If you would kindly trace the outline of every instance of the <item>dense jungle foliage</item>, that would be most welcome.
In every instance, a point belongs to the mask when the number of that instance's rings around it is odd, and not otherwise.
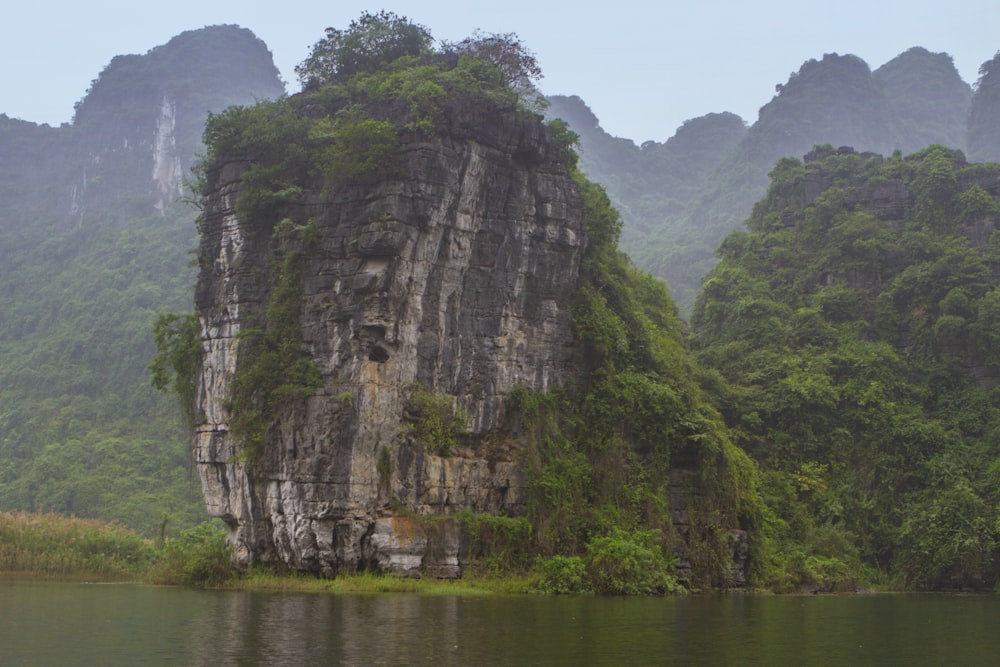
[[[998,576],[998,473],[1000,469],[1000,359],[996,340],[1000,315],[1000,235],[994,230],[1000,217],[1000,166],[967,164],[962,154],[936,145],[906,157],[860,154],[827,146],[815,149],[804,161],[784,159],[775,167],[767,196],[756,205],[746,232],[731,233],[719,249],[720,263],[708,276],[692,317],[693,340],[700,362],[721,372],[726,381],[719,404],[740,446],[760,463],[779,569],[800,578],[786,583],[849,588],[866,579],[917,589],[993,588]]]
[[[146,367],[155,350],[150,327],[159,309],[183,307],[193,277],[186,251],[195,242],[191,213],[184,207],[166,217],[152,216],[135,220],[123,227],[80,228],[53,235],[48,227],[30,226],[3,234],[4,247],[13,251],[0,273],[0,341],[0,508],[55,512],[122,521],[152,535],[165,515],[183,526],[205,519],[196,478],[191,477],[186,434],[175,403],[151,388]]]

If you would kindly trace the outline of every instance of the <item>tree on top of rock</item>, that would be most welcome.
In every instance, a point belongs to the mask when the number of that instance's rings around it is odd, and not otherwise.
[[[304,89],[314,89],[326,83],[344,82],[359,72],[372,72],[404,56],[416,57],[429,51],[433,38],[425,26],[411,22],[407,17],[383,10],[375,14],[365,12],[345,30],[330,27],[326,29],[326,37],[315,44],[309,57],[295,69]]]
[[[445,45],[445,50],[454,52],[460,55],[470,56],[484,59],[493,63],[504,84],[517,92],[522,99],[537,93],[533,83],[542,77],[542,72],[535,56],[521,41],[516,33],[483,33],[477,30],[472,36],[457,43]]]

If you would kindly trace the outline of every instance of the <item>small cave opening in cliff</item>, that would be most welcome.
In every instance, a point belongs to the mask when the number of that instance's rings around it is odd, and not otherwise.
[[[386,362],[390,357],[388,350],[381,344],[385,341],[386,331],[386,327],[382,325],[363,325],[359,333],[359,336],[362,342],[367,345],[368,351],[368,360],[380,363]]]

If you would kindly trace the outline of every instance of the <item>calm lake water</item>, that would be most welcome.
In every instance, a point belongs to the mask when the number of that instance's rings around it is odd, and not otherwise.
[[[520,596],[323,595],[198,591],[120,584],[75,584],[0,580],[0,666],[91,665],[95,666],[418,665],[1000,665],[1000,596],[876,595],[795,597],[731,595],[657,599]]]

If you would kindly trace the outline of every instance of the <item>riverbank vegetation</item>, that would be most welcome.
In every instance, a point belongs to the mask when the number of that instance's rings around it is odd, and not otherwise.
[[[220,526],[205,522],[170,536],[166,534],[166,523],[162,524],[163,531],[158,538],[146,538],[118,523],[48,513],[0,512],[0,573],[75,579],[95,579],[111,581],[135,580],[159,584],[198,585],[217,585],[236,574],[230,563],[229,549],[225,544],[225,533]]]
[[[231,565],[231,552],[225,541],[225,530],[221,525],[206,522],[172,535],[146,538],[119,524],[48,513],[0,512],[0,576],[51,578],[65,580],[133,581],[151,584],[256,591],[319,593],[400,593],[469,595],[586,592],[586,588],[577,583],[572,590],[553,590],[547,581],[546,568],[526,566],[518,573],[499,574],[487,568],[479,568],[459,580],[415,579],[370,572],[360,572],[331,579],[259,565],[242,572]]]
[[[120,525],[93,519],[83,519],[52,514],[6,512],[0,514],[0,572],[63,577],[97,577],[113,580],[133,578],[150,568],[155,560],[155,551],[150,541]]]

